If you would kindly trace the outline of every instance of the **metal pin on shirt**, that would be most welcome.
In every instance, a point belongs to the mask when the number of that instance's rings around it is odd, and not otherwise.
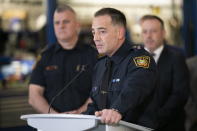
[[[76,69],[77,72],[80,71],[80,65],[78,65],[77,64]]]
[[[105,94],[109,92],[105,91],[103,91],[102,89],[101,94]]]

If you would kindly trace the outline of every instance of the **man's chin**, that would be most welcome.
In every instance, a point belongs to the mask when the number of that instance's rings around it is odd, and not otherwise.
[[[145,46],[148,48],[154,48],[155,47],[154,44],[150,43],[146,43]]]
[[[100,50],[98,50],[99,54],[105,54],[105,52]]]

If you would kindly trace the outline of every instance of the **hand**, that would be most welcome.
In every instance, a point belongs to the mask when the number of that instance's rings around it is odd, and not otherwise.
[[[62,112],[62,114],[80,114],[79,111],[80,110],[71,110],[73,111]]]
[[[52,108],[51,107],[49,114],[59,114],[59,112],[58,112]]]
[[[84,104],[82,106],[75,110],[64,112],[62,113],[67,114],[81,114],[81,113],[86,111],[88,106],[88,104],[92,103],[91,97],[90,99],[89,97]]]
[[[105,109],[101,111],[96,111],[95,114],[98,118],[100,116],[101,117],[101,121],[102,123],[111,124],[116,124],[121,120],[122,116],[120,113],[114,110],[110,109]]]
[[[81,114],[81,113],[86,111],[87,109],[87,105],[84,105],[79,108],[78,109],[66,112],[63,113],[70,114]]]
[[[82,114],[81,113],[86,111],[87,109],[88,104],[85,104],[83,105],[79,108],[77,110],[78,114]]]
[[[66,112],[64,113],[71,114],[81,114],[81,113],[86,111],[88,106],[88,104],[92,103],[92,102],[91,98],[88,98],[84,104],[79,108],[78,109]]]
[[[69,114],[79,114],[78,110],[71,110],[73,111],[68,111],[62,113]]]
[[[85,111],[87,110],[87,106],[81,106],[81,107],[75,110],[67,111],[68,112],[64,112],[62,113],[69,114],[80,114]]]

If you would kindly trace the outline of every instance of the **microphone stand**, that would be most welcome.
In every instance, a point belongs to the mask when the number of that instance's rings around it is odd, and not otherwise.
[[[65,87],[61,89],[52,99],[49,105],[48,114],[49,114],[53,103],[57,97],[63,93],[75,80],[80,76],[83,71],[84,73],[86,66],[87,68],[87,65],[83,65],[79,73],[76,74],[73,78],[74,79],[70,79],[72,80],[65,86],[63,86]]]

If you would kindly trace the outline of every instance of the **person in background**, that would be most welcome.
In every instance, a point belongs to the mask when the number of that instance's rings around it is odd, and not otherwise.
[[[2,84],[2,88],[5,89],[9,88],[6,86],[8,86],[7,83],[8,83],[6,78],[2,70],[3,66],[6,65],[10,64],[11,60],[11,58],[7,56],[5,56],[6,44],[8,40],[8,33],[3,30],[3,24],[1,16],[0,19],[0,83]]]
[[[191,93],[185,108],[186,110],[187,117],[186,126],[188,130],[186,131],[197,131],[197,114],[196,116],[197,112],[197,65],[196,67],[197,63],[197,56],[193,56],[193,57],[187,59],[187,62],[186,60],[190,73],[190,91]]]
[[[31,76],[29,87],[29,102],[31,106],[41,113],[48,113],[51,101],[52,103],[51,109],[49,113],[79,113],[84,112],[87,108],[88,101],[90,103],[89,95],[91,88],[91,79],[92,69],[97,60],[97,51],[89,45],[82,43],[78,40],[79,27],[80,27],[79,23],[77,19],[75,11],[71,7],[67,5],[59,5],[55,11],[54,16],[54,24],[55,34],[57,38],[57,42],[43,51],[41,56],[36,65]],[[81,72],[83,71],[80,76],[76,78],[73,82],[71,82],[73,78]],[[62,89],[70,82],[72,83],[61,93]],[[54,98],[59,92],[60,94],[54,100]]]
[[[5,31],[3,29],[3,21],[1,17],[0,18],[0,56],[4,56],[5,55],[6,45],[6,44],[8,40],[8,36],[9,34]]]
[[[135,48],[134,45],[127,41],[125,37],[126,29],[126,19],[124,14],[120,11],[116,9],[112,8],[103,8],[95,13],[92,24],[92,31],[96,47],[99,53],[103,55],[98,61],[94,69],[93,74],[93,84],[91,94],[92,103],[88,105],[88,108],[85,114],[96,115],[97,117],[101,117],[101,122],[109,124],[117,123],[121,120],[134,123],[152,128],[156,128],[156,119],[154,114],[156,111],[156,107],[152,101],[153,95],[156,85],[156,65],[152,57],[143,48],[139,49]]]
[[[186,103],[188,97],[189,91],[189,72],[185,60],[183,53],[181,50],[175,47],[168,45],[165,40],[165,34],[166,34],[163,20],[155,15],[146,15],[141,18],[140,22],[142,30],[141,34],[144,47],[154,58],[157,64],[160,85],[156,92],[156,97],[159,106],[159,110],[157,115],[159,120],[159,130],[164,131],[184,131],[185,115],[184,107]]]

